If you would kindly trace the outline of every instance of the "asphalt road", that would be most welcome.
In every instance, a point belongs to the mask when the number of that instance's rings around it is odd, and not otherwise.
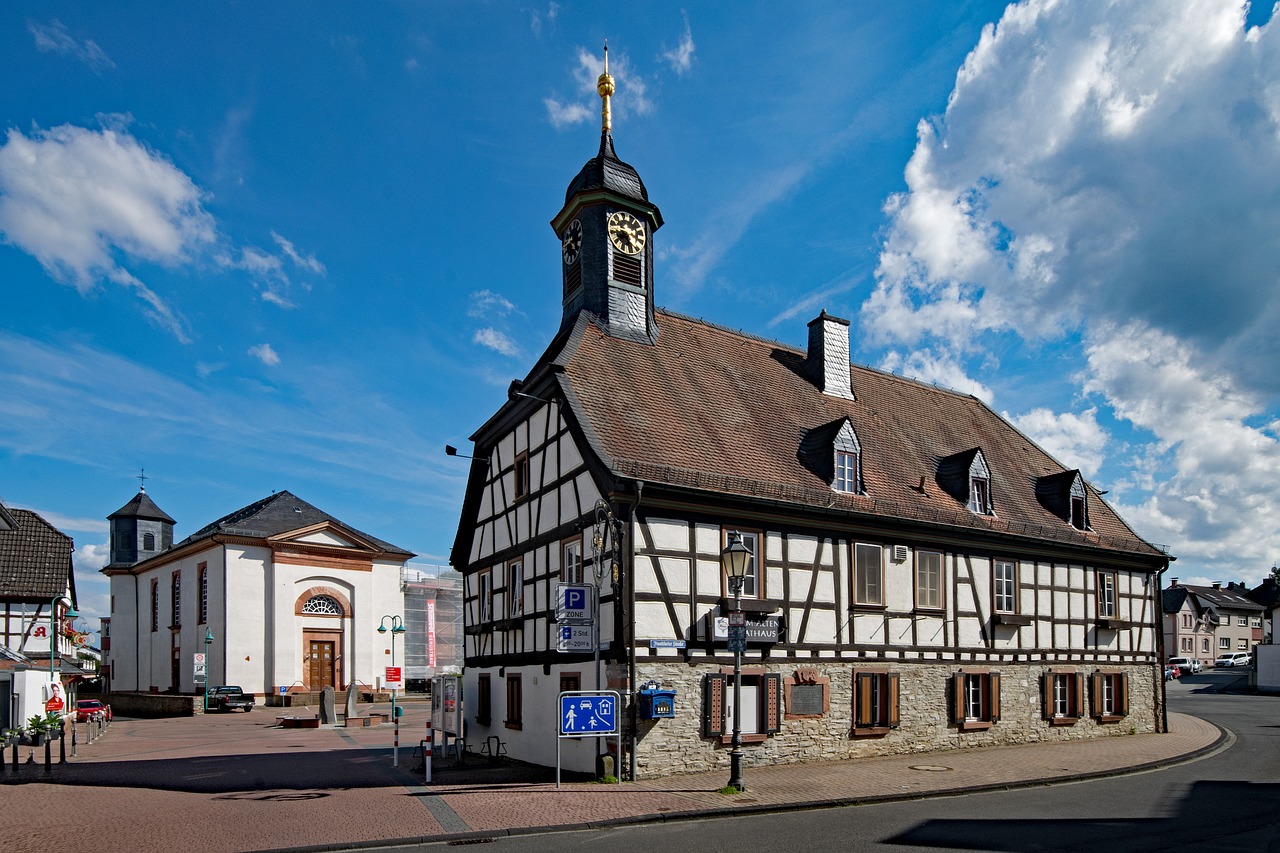
[[[849,850],[905,851],[958,850],[1009,851],[1211,851],[1237,853],[1280,850],[1280,698],[1220,692],[1239,680],[1239,673],[1212,670],[1169,684],[1170,708],[1216,722],[1234,736],[1215,753],[1188,763],[1130,776],[1035,788],[906,802],[572,832],[499,838],[484,844],[493,853],[554,850],[598,853],[697,849],[701,853],[737,853],[748,850],[827,853]]]

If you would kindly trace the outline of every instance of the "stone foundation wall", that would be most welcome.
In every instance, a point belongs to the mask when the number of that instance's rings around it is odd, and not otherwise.
[[[989,668],[1001,674],[1000,721],[984,731],[961,731],[950,722],[949,681],[960,667],[975,664],[867,661],[882,670],[887,666],[900,676],[899,698],[900,726],[883,736],[851,738],[854,665],[805,661],[804,667],[830,679],[829,712],[820,718],[783,720],[781,732],[759,744],[743,744],[745,765],[793,763],[1047,741],[1059,741],[1155,732],[1160,714],[1161,682],[1154,666],[1105,664],[1105,670],[1128,673],[1129,714],[1120,722],[1100,723],[1087,715],[1091,705],[1088,677],[1098,666],[1082,663],[1070,667],[1086,676],[1083,715],[1074,725],[1051,725],[1042,715],[1041,676],[1051,669],[1062,672],[1063,666],[1004,662]],[[729,746],[702,736],[703,676],[722,671],[719,664],[643,663],[638,668],[638,684],[656,680],[663,689],[677,690],[675,719],[640,720],[636,751],[637,778],[651,778],[683,772],[729,769]],[[795,667],[775,664],[766,668],[786,678],[795,674]]]

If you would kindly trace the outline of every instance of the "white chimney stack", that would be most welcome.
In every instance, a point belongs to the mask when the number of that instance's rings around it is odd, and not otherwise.
[[[848,399],[855,399],[851,386],[850,373],[850,358],[849,321],[832,316],[823,310],[819,317],[808,323],[809,335],[808,353],[806,363],[810,377],[824,394]]]

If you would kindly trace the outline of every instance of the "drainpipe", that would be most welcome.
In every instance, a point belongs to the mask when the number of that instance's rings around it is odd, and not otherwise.
[[[635,499],[631,509],[627,578],[628,591],[629,661],[629,685],[632,694],[630,698],[630,728],[629,759],[630,781],[636,781],[636,755],[638,720],[638,711],[636,698],[637,684],[637,665],[635,643],[636,626],[635,619],[636,592],[634,580],[636,530],[638,525],[638,510],[641,500],[644,482],[637,480],[636,485]]]
[[[1165,654],[1163,625],[1165,617],[1162,598],[1163,576],[1168,569],[1172,558],[1167,557],[1163,567],[1156,572],[1155,607],[1154,620],[1156,628],[1157,665],[1153,674],[1158,679],[1160,700],[1160,716],[1157,723],[1161,732],[1168,733],[1167,694],[1167,686],[1164,676]]]

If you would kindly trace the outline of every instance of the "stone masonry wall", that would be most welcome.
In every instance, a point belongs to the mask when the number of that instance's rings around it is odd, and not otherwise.
[[[1052,725],[1042,716],[1041,675],[1052,668],[1043,664],[1003,663],[989,668],[1001,674],[1000,721],[984,731],[960,731],[950,722],[948,684],[961,664],[868,661],[868,666],[900,673],[900,726],[883,737],[850,738],[854,664],[814,661],[803,661],[803,666],[830,678],[829,713],[818,719],[783,720],[781,732],[758,744],[743,744],[745,766],[845,759],[985,746],[1151,733],[1157,730],[1161,681],[1151,665],[1106,666],[1107,670],[1128,673],[1129,715],[1116,723],[1100,723],[1086,715],[1091,705],[1088,676],[1096,667],[1082,663],[1073,668],[1085,676],[1084,715],[1073,725]],[[639,684],[652,680],[677,693],[674,719],[640,721],[636,752],[637,778],[729,768],[729,746],[702,737],[703,677],[721,671],[720,665],[672,663],[643,663],[638,670]],[[786,678],[795,674],[794,664],[771,663],[767,669]]]

